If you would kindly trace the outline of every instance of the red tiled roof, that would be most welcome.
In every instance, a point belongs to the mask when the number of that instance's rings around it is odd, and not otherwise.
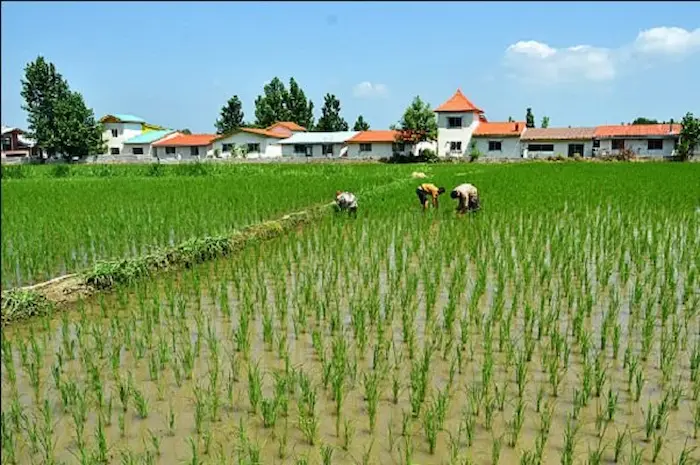
[[[288,121],[280,121],[282,122],[277,122],[265,129],[269,130],[268,131],[276,127],[280,126],[287,129],[291,131],[304,131],[308,130],[304,127],[294,122]]]
[[[635,137],[656,136],[679,135],[681,130],[681,124],[647,124],[643,125],[609,125],[599,126],[595,128],[595,138],[622,137]]]
[[[180,134],[173,137],[153,143],[152,146],[205,146],[210,145],[217,136],[213,134]]]
[[[585,140],[594,138],[595,128],[581,127],[576,127],[574,128],[527,128],[521,137],[522,140],[540,140],[544,141],[561,140]]]
[[[216,136],[214,140],[219,140],[224,139],[230,136],[239,132],[243,132],[260,135],[265,137],[269,137],[273,138],[282,139],[289,137],[289,134],[283,134],[264,129],[254,128],[246,128],[242,127],[237,129],[221,135]]]
[[[400,131],[394,130],[369,130],[360,132],[356,135],[347,141],[347,143],[393,143],[396,139],[397,135],[399,135]]]
[[[475,136],[510,136],[517,137],[525,130],[526,124],[525,122],[480,122],[473,134]]]
[[[436,112],[467,112],[472,111],[482,113],[484,111],[477,107],[462,93],[461,89],[458,89],[452,97],[434,110]]]

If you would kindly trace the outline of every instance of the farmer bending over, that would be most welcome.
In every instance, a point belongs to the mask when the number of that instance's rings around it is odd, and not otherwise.
[[[462,214],[466,213],[468,211],[476,211],[480,209],[480,203],[477,188],[471,184],[466,183],[458,186],[453,189],[450,195],[452,199],[458,199],[457,213]]]
[[[350,215],[357,216],[357,199],[353,193],[347,192],[336,191],[336,205],[339,211],[348,211]]]
[[[418,186],[416,191],[424,212],[428,207],[429,197],[431,197],[434,208],[438,208],[438,196],[445,192],[445,187],[438,187],[433,184],[429,183],[425,183]]]

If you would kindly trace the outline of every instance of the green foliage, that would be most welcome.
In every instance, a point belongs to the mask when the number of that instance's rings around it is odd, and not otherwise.
[[[683,117],[681,123],[682,127],[680,135],[680,140],[678,150],[681,160],[687,160],[695,155],[695,151],[700,143],[700,118],[694,117],[693,113],[689,112]]]
[[[370,129],[370,125],[365,121],[362,115],[359,115],[353,127],[353,131],[366,131]]]
[[[349,127],[348,123],[340,116],[341,107],[340,102],[334,94],[326,94],[324,98],[324,105],[322,109],[322,115],[319,119],[315,129],[317,131],[331,132],[340,131],[347,131]]]
[[[631,124],[635,125],[658,124],[658,120],[644,117],[637,117]]]
[[[223,134],[238,128],[244,126],[244,114],[242,108],[242,104],[238,96],[236,95],[230,98],[224,107],[222,108],[220,118],[215,123],[216,130],[217,134]]]
[[[289,113],[289,118],[288,120],[296,123],[310,130],[313,128],[314,122],[313,110],[314,106],[312,101],[307,99],[303,91],[294,78],[290,78],[289,91],[287,94],[286,106]]]
[[[81,94],[70,89],[66,80],[56,70],[54,64],[46,61],[41,55],[35,61],[28,63],[25,67],[25,75],[21,82],[22,86],[21,95],[25,102],[22,108],[27,111],[29,127],[28,136],[36,140],[37,145],[46,151],[51,156],[59,154],[69,160],[73,157],[83,157],[103,153],[105,148],[102,138],[103,127],[96,122],[93,111],[86,106]]]
[[[544,116],[542,119],[541,124],[541,128],[548,128],[549,126],[550,120],[548,116]]]
[[[470,147],[470,153],[469,151],[470,161],[474,162],[478,160],[482,155],[481,151],[479,150],[477,146],[476,141],[472,141]]]
[[[535,126],[535,118],[531,108],[528,107],[526,110],[526,127],[529,128],[534,128]]]
[[[419,142],[426,141],[433,141],[437,140],[437,119],[435,114],[428,103],[421,100],[420,96],[416,96],[404,113],[396,128],[402,132],[398,139],[405,141]]]
[[[48,314],[53,310],[53,304],[42,295],[36,292],[23,290],[10,290],[2,293],[2,309],[1,320],[3,325],[7,323],[35,316],[42,316]]]
[[[313,103],[307,99],[303,91],[294,78],[290,78],[289,86],[289,90],[286,89],[284,84],[278,77],[274,77],[269,83],[264,86],[264,93],[256,98],[255,103],[255,114],[256,118],[255,125],[262,128],[268,127],[277,122],[282,121],[292,121],[310,130],[313,128]]]

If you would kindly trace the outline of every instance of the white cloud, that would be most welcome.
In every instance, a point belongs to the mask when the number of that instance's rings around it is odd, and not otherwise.
[[[547,85],[558,83],[580,81],[603,82],[615,79],[622,68],[627,68],[636,62],[641,65],[649,65],[648,56],[653,55],[657,58],[664,56],[677,58],[700,50],[700,28],[690,31],[677,27],[657,27],[640,32],[632,43],[616,48],[595,47],[588,45],[578,45],[562,48],[557,48],[544,43],[532,40],[520,41],[509,46],[505,52],[504,65],[511,70],[511,76],[518,79]]]
[[[366,81],[358,84],[354,86],[353,91],[353,95],[358,98],[378,98],[386,96],[388,92],[386,85],[378,83],[373,83]]]

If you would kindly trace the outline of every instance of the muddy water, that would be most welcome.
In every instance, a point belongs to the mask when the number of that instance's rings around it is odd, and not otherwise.
[[[563,255],[550,252],[549,240],[513,241],[519,232],[493,224],[459,243],[445,246],[446,239],[458,237],[459,224],[431,224],[432,239],[409,232],[414,219],[405,214],[388,223],[371,220],[338,223],[337,219],[244,251],[241,255],[201,266],[178,275],[164,275],[140,288],[123,289],[102,299],[95,298],[67,314],[67,324],[59,317],[5,330],[18,378],[13,386],[4,365],[2,410],[8,425],[14,399],[23,405],[26,417],[13,442],[17,463],[42,462],[42,446],[32,451],[33,429],[39,437],[44,423],[38,407],[48,400],[53,424],[53,458],[64,463],[80,463],[74,420],[65,410],[51,373],[61,351],[65,360],[64,327],[75,347],[75,360],[63,361],[63,384],[71,380],[87,390],[86,450],[95,455],[98,406],[85,369],[91,357],[103,384],[105,403],[112,399],[112,412],[105,414],[104,434],[110,463],[123,463],[130,453],[134,463],[147,463],[146,452],[153,452],[154,463],[192,463],[191,437],[204,463],[237,463],[241,452],[248,461],[251,447],[260,449],[260,463],[296,463],[306,457],[309,463],[321,463],[321,445],[333,445],[332,463],[405,463],[405,443],[411,444],[413,464],[491,463],[494,438],[502,438],[500,464],[518,463],[524,451],[534,451],[539,429],[538,391],[543,388],[541,407],[552,401],[555,409],[541,462],[560,464],[567,418],[573,409],[574,388],[581,389],[583,372],[581,349],[567,332],[572,355],[555,398],[542,357],[549,344],[549,335],[535,345],[524,393],[524,422],[515,447],[508,445],[510,426],[518,400],[514,362],[507,364],[506,352],[499,352],[499,325],[491,324],[494,366],[491,386],[507,387],[503,411],[495,410],[490,428],[485,427],[485,401],[481,399],[470,446],[460,426],[470,403],[470,391],[481,382],[486,351],[484,331],[494,307],[499,276],[504,276],[504,316],[508,313],[528,258],[561,271]],[[670,410],[665,428],[656,432],[664,440],[656,463],[674,463],[683,449],[699,445],[692,432],[698,401],[691,398],[690,357],[700,335],[697,313],[691,315],[688,325],[679,324],[677,365],[670,384],[663,385],[659,363],[661,322],[654,325],[654,345],[647,363],[643,363],[644,387],[639,403],[627,389],[627,370],[622,368],[625,347],[639,353],[641,320],[628,341],[630,282],[605,285],[597,281],[599,244],[590,239],[582,246],[586,266],[576,270],[575,286],[587,275],[596,297],[591,316],[584,321],[594,349],[600,346],[600,329],[613,285],[621,297],[619,318],[622,336],[618,358],[613,360],[610,340],[604,358],[608,375],[600,398],[593,397],[580,412],[573,463],[585,463],[590,451],[605,443],[602,463],[612,462],[615,435],[629,429],[632,445],[642,452],[642,463],[651,462],[654,443],[645,441],[645,409],[656,407],[677,382],[683,389],[677,408]],[[248,366],[257,363],[263,375],[262,394],[268,400],[274,395],[274,376],[287,370],[278,349],[284,333],[291,367],[309,377],[317,392],[318,436],[311,446],[300,430],[297,402],[302,396],[298,385],[289,397],[289,417],[279,415],[275,428],[264,428],[261,413],[250,414]],[[379,301],[380,315],[387,315],[387,300],[394,308],[393,321],[384,323],[385,338],[394,342],[380,383],[375,432],[371,433],[362,375],[374,372],[373,355],[379,324],[366,321],[367,345],[362,354],[352,326],[352,314]],[[332,390],[323,388],[323,364],[312,342],[314,329],[323,335],[323,351],[330,358],[333,338],[329,324],[336,299],[349,350],[348,371],[339,438]],[[550,298],[545,309],[562,308],[557,326],[562,334],[572,323],[566,288],[559,272],[540,285],[542,269],[535,269],[531,284],[522,291],[509,336],[516,358],[522,350],[525,305],[537,308],[543,295]],[[217,421],[204,420],[201,434],[195,433],[195,385],[208,390],[212,354],[206,334],[209,325],[220,348],[217,392],[221,405]],[[410,372],[430,341],[438,344],[430,362],[428,393],[420,415],[408,427],[407,440],[401,439],[403,415],[410,414]],[[444,422],[433,454],[429,453],[422,415],[447,384],[460,348],[463,365],[454,375]],[[176,383],[174,364],[167,361],[157,380],[152,380],[149,361],[162,343],[166,356],[175,360],[186,342],[201,344],[191,379]],[[31,332],[42,355],[38,404],[28,374],[22,367],[20,344],[25,343],[31,360]],[[131,375],[135,387],[149,403],[147,418],[139,416],[132,396],[122,415],[115,375],[124,382]],[[609,390],[618,395],[617,411],[602,437],[597,436],[596,409],[605,407]],[[451,296],[458,305],[454,347],[443,356],[448,333],[440,325]],[[235,335],[246,307],[250,309],[250,357],[236,351]],[[413,362],[403,338],[402,313],[413,313],[416,342]],[[426,327],[426,299],[436,276],[440,277],[433,314],[438,326]],[[263,312],[273,313],[275,334],[271,350],[263,339]],[[478,267],[488,261],[484,295],[474,304]],[[691,264],[675,262],[678,288],[683,289]],[[517,266],[511,270],[497,269],[495,257],[513,256]],[[449,287],[454,272],[463,267],[467,271],[456,292]],[[152,344],[139,359],[136,340],[152,335]],[[469,319],[467,345],[460,345],[460,317]],[[664,283],[649,281],[643,303]],[[679,303],[672,312],[679,320],[691,310]],[[151,328],[145,322],[157,304],[160,313]],[[629,439],[620,454],[626,464],[630,456]],[[118,350],[118,368],[112,370],[111,350]],[[400,389],[395,403],[391,385],[398,378]],[[345,419],[353,431],[345,448]],[[223,314],[222,301],[231,308],[231,319]],[[174,429],[169,429],[169,411],[175,412]],[[160,455],[156,455],[151,435],[158,439]],[[287,309],[286,324],[281,324],[280,309]],[[240,424],[244,425],[247,442],[241,440]],[[170,301],[183,299],[182,310]],[[281,289],[288,303],[277,301]],[[532,219],[519,218],[525,229]],[[4,440],[3,462],[9,461]],[[690,458],[700,460],[697,449]],[[647,274],[652,264],[640,268]],[[305,310],[306,322],[298,321]],[[477,314],[481,323],[470,321]]]

